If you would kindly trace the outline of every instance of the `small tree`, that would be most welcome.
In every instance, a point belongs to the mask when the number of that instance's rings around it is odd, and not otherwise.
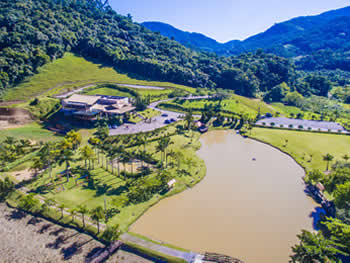
[[[330,154],[328,152],[327,154],[323,156],[323,160],[327,162],[327,166],[326,171],[330,170],[329,169],[329,164],[334,158],[335,157]]]
[[[104,239],[110,241],[110,242],[114,241],[118,239],[120,233],[119,230],[119,225],[117,225],[110,227],[109,225],[105,231],[104,230],[103,237]]]
[[[74,222],[75,217],[77,213],[77,210],[74,208],[70,209],[69,211],[72,217],[72,222]]]
[[[85,205],[80,205],[78,208],[78,212],[82,215],[83,227],[84,229],[85,227],[85,213],[86,215],[89,211]]]
[[[104,220],[104,212],[102,207],[100,206],[97,207],[91,211],[91,217],[95,222],[96,220],[98,232],[96,233],[99,234],[100,230],[100,222],[103,218]]]
[[[63,218],[63,212],[65,208],[65,205],[64,204],[60,204],[58,207],[59,210],[60,208],[61,214],[61,218]]]

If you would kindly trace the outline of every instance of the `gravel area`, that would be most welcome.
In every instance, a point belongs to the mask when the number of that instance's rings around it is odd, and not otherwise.
[[[73,263],[84,262],[89,257],[105,247],[102,243],[85,234],[80,233],[72,229],[62,227],[41,218],[37,218],[14,209],[10,208],[3,203],[0,203],[0,263],[46,263],[75,262]],[[157,262],[140,256],[124,250],[120,249],[106,261],[109,263],[142,263]]]
[[[87,235],[83,234],[71,229],[67,229],[40,218],[36,218],[13,209],[9,208],[4,204],[0,204],[0,262],[2,263],[53,262],[84,262],[87,256],[104,247],[104,245]]]

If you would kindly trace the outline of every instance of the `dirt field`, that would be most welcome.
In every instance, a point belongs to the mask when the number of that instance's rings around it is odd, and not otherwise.
[[[23,181],[32,179],[34,176],[35,175],[33,171],[29,169],[25,169],[25,170],[13,172],[9,174],[14,177],[18,182],[22,182]]]
[[[15,108],[0,108],[0,129],[17,128],[29,123],[32,122],[32,118],[31,114],[27,111],[23,109]]]
[[[85,262],[86,258],[105,246],[87,235],[78,232],[74,230],[61,227],[45,220],[21,213],[16,210],[9,208],[4,204],[0,203],[0,263],[25,263],[40,262],[44,263],[53,262],[57,263],[62,262]],[[107,261],[113,263],[146,263],[153,262],[128,252],[120,250]]]

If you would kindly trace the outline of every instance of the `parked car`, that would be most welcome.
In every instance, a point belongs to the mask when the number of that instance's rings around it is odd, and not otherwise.
[[[168,114],[165,113],[160,116],[164,117],[168,117]]]
[[[172,119],[171,117],[170,122],[176,122],[176,121],[173,117]]]
[[[170,124],[171,123],[170,120],[168,120],[168,119],[163,122],[166,124]]]
[[[118,127],[115,125],[110,126],[113,128],[111,129],[116,129]]]

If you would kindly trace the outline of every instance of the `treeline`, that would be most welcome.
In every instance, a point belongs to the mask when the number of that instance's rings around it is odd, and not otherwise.
[[[220,57],[214,54],[193,51],[138,24],[132,22],[132,18],[119,15],[108,6],[103,6],[103,1],[53,0],[16,0],[12,1],[0,0],[0,90],[12,87],[37,72],[38,68],[47,63],[62,56],[66,51],[72,51],[88,58],[93,58],[124,71],[137,74],[148,79],[167,81],[197,87],[233,89],[238,94],[246,96],[256,96],[283,82],[294,85],[296,78],[293,64],[287,59],[264,53],[260,50],[255,53],[244,54],[238,57]]]

